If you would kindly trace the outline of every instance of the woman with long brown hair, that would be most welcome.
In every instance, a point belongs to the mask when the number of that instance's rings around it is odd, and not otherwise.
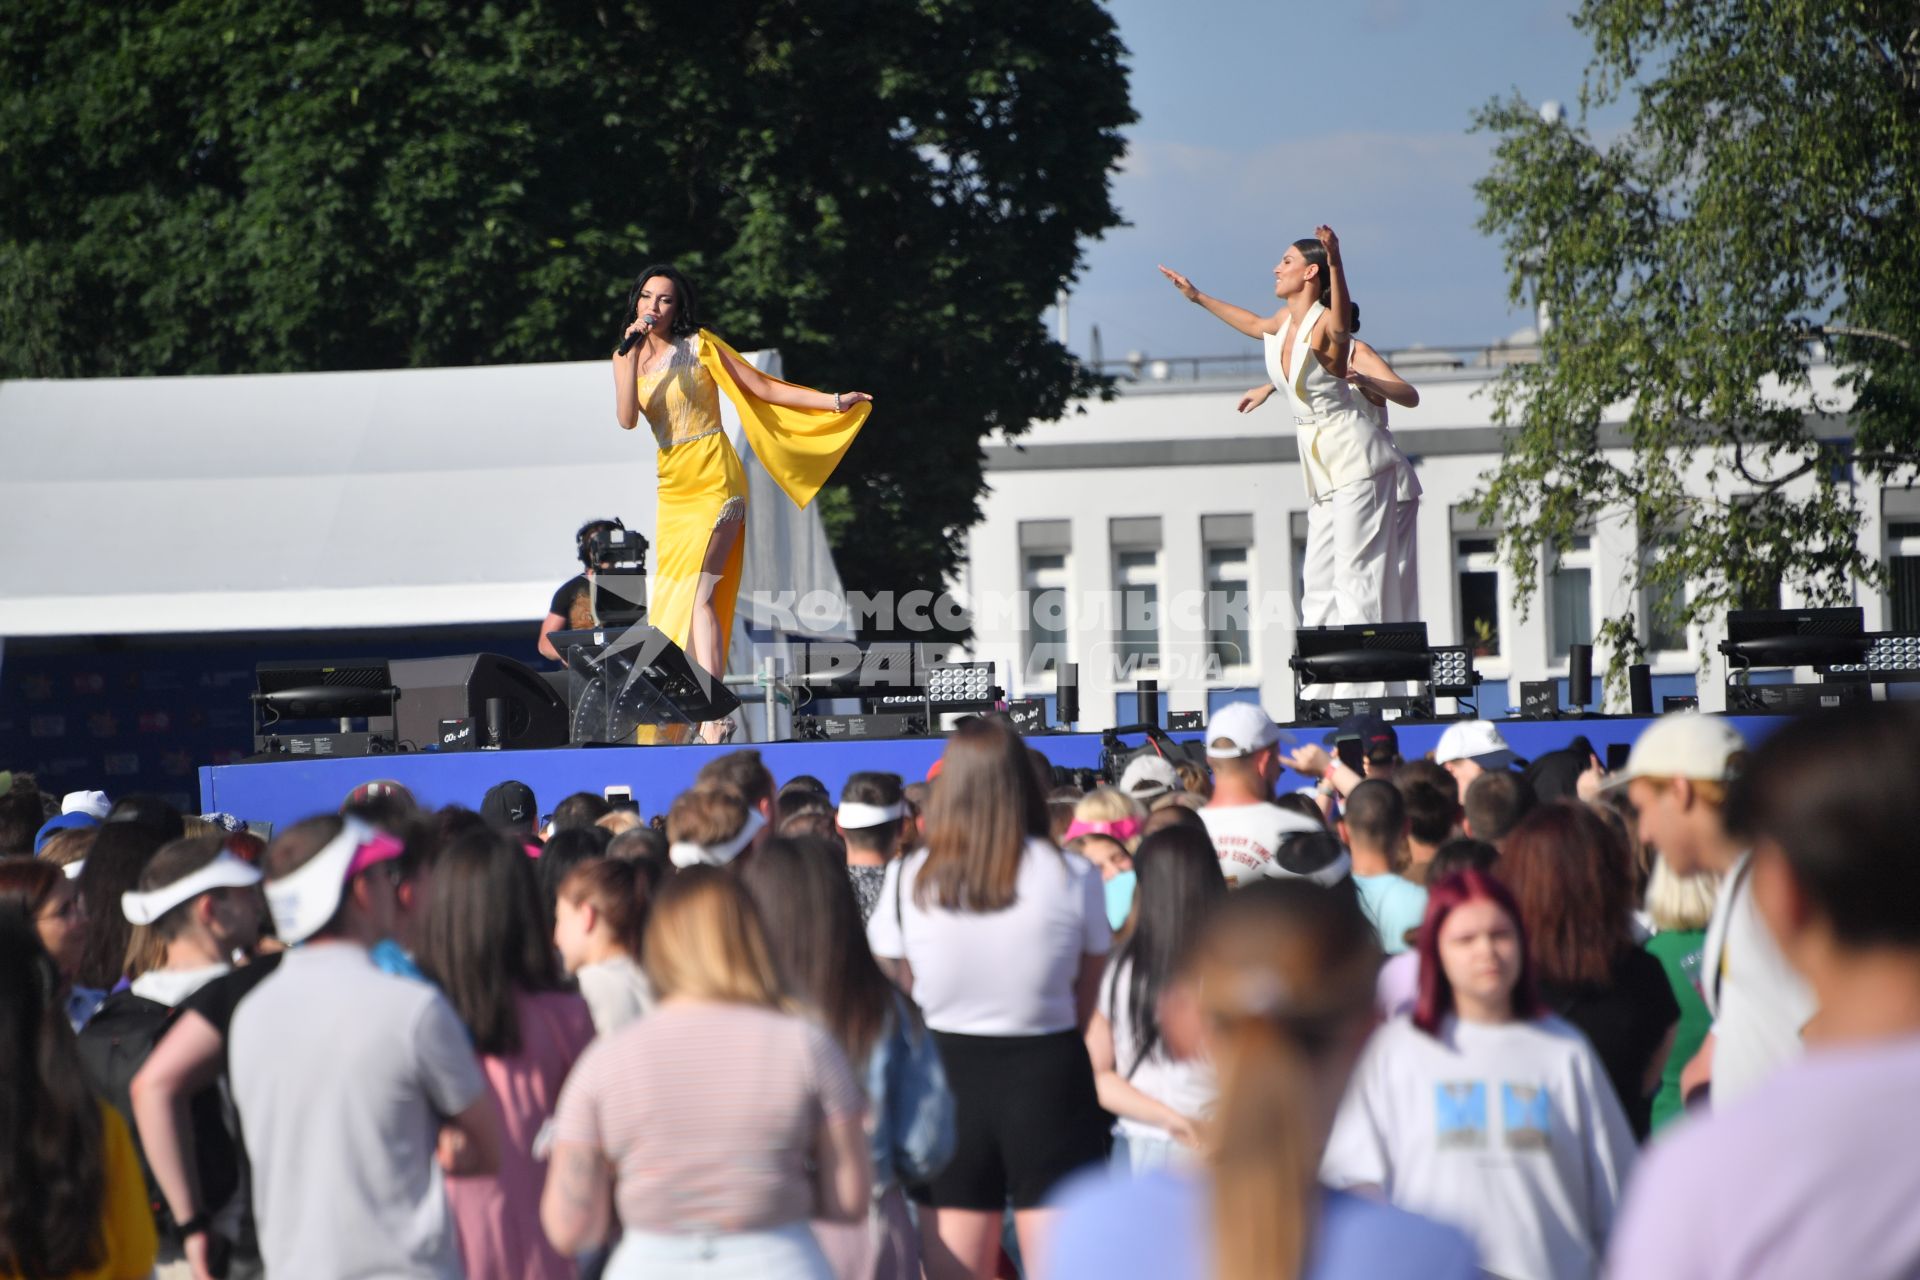
[[[811,1218],[856,1222],[866,1215],[871,1179],[860,1089],[841,1049],[824,1029],[789,1012],[758,912],[735,876],[721,868],[693,865],[666,881],[653,908],[643,944],[644,966],[660,1001],[655,1011],[591,1045],[568,1078],[554,1122],[555,1140],[540,1212],[549,1240],[563,1254],[577,1254],[608,1239],[616,1215],[622,1232],[605,1274],[611,1280],[660,1275],[714,1280],[770,1276],[830,1280],[831,1273],[810,1229]]]
[[[957,1141],[953,1159],[915,1196],[923,1202],[922,1242],[930,1275],[990,1277],[998,1257],[1003,1213],[1011,1200],[1023,1256],[1038,1257],[1053,1211],[1043,1205],[1058,1181],[1105,1156],[1107,1138],[1083,1035],[1095,1005],[1100,974],[1111,942],[1102,883],[1092,864],[1051,844],[1048,804],[1022,738],[999,720],[983,718],[964,723],[948,743],[930,805],[926,848],[892,864],[867,931],[875,956],[894,963],[897,981],[916,999],[935,1038],[955,1098]]]
[[[1637,1140],[1650,1133],[1652,1099],[1659,1089],[1681,1012],[1658,960],[1636,945],[1632,917],[1636,878],[1626,845],[1590,807],[1576,802],[1558,802],[1535,809],[1502,840],[1499,874],[1516,899],[1543,1003],[1586,1035],[1606,1069]]]
[[[1324,1190],[1317,1175],[1322,1151],[1344,1088],[1367,1039],[1379,950],[1372,928],[1353,900],[1301,879],[1260,880],[1228,896],[1215,911],[1163,1000],[1164,1032],[1178,1054],[1209,1057],[1218,1071],[1219,1102],[1200,1127],[1203,1161],[1198,1169],[1160,1168],[1132,1178],[1108,1178],[1069,1194],[1051,1262],[1055,1276],[1153,1280],[1331,1280],[1335,1278],[1465,1280],[1476,1275],[1471,1247],[1456,1233],[1374,1201]]]

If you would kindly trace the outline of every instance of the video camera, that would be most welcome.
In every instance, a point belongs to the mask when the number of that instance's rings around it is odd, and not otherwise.
[[[1200,743],[1185,744],[1174,741],[1157,725],[1136,724],[1103,731],[1099,771],[1116,781],[1123,775],[1128,764],[1142,756],[1157,755],[1176,765],[1183,761],[1190,761],[1206,767],[1205,747]],[[1145,734],[1147,741],[1139,747],[1128,747],[1121,739],[1121,735]]]
[[[649,542],[642,534],[617,525],[597,529],[587,536],[586,560],[598,570],[619,569],[643,573]]]

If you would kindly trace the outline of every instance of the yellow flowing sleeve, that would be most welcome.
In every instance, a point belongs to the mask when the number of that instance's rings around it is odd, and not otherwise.
[[[868,416],[871,406],[863,401],[838,414],[830,410],[799,409],[773,405],[755,396],[735,381],[721,353],[741,359],[736,351],[704,328],[699,334],[699,357],[713,378],[737,408],[751,448],[763,466],[798,507],[805,508],[831,476]]]

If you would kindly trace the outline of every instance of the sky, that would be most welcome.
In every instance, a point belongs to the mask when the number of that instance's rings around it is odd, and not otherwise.
[[[1338,232],[1365,335],[1377,348],[1478,345],[1498,340],[1532,324],[1530,311],[1510,307],[1500,247],[1474,227],[1480,212],[1472,184],[1489,169],[1493,138],[1469,131],[1476,108],[1516,92],[1532,103],[1558,99],[1574,114],[1591,49],[1571,24],[1569,0],[1353,0],[1321,7],[1290,0],[1107,0],[1127,49],[1136,124],[1127,129],[1128,153],[1114,181],[1115,203],[1129,224],[1090,244],[1068,308],[1070,349],[1087,356],[1096,324],[1105,359],[1242,353],[1248,342],[1179,296],[1154,269],[1159,262],[1186,273],[1203,291],[1264,313],[1276,308],[1270,271],[1287,244],[1325,221]]]

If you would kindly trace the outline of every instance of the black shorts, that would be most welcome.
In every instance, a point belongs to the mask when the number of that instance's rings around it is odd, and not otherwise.
[[[1109,1125],[1097,1099],[1090,1060],[1082,1037],[1074,1031],[1023,1037],[985,1037],[937,1032],[933,1033],[955,1101],[956,1146],[951,1161],[928,1185],[912,1189],[915,1200],[936,1207],[1000,1212],[1010,1200],[1015,1209],[1038,1208],[1062,1178],[1107,1158]]]

